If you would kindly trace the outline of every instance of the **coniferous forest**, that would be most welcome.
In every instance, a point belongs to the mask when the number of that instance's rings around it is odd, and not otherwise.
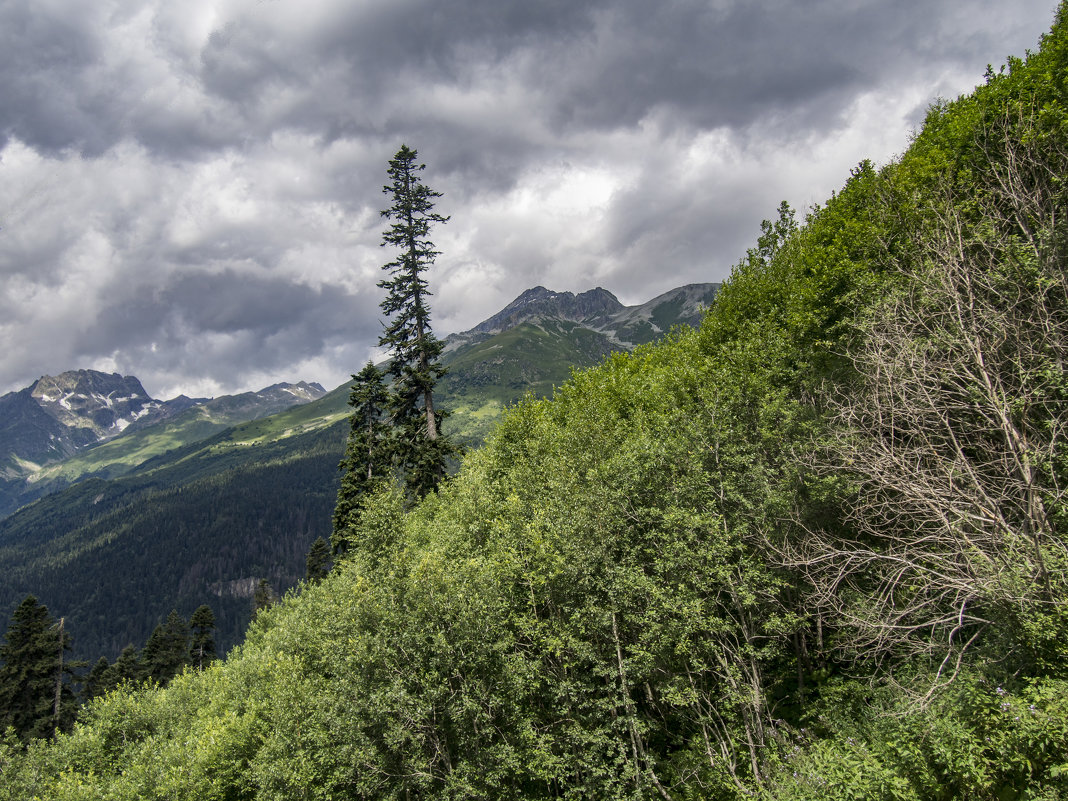
[[[1055,799],[1068,797],[1068,373],[1068,189],[1068,6],[1063,5],[1037,51],[989,73],[972,95],[934,106],[903,156],[882,168],[863,162],[825,205],[798,213],[784,204],[720,290],[702,325],[580,373],[549,398],[513,407],[484,447],[465,455],[458,473],[424,495],[383,480],[341,516],[344,543],[332,570],[258,613],[242,645],[202,670],[187,669],[163,687],[118,688],[92,701],[69,732],[25,746],[11,735],[0,749],[0,795],[13,799],[381,799],[482,798]]]

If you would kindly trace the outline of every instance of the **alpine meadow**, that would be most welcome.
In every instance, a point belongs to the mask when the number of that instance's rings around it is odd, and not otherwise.
[[[862,162],[825,204],[797,213],[784,203],[720,289],[700,325],[576,373],[549,398],[521,401],[435,491],[368,477],[357,456],[375,453],[377,415],[352,420],[352,492],[371,489],[343,509],[334,567],[257,614],[242,644],[201,670],[187,669],[164,686],[125,684],[89,702],[69,731],[25,745],[10,734],[0,748],[0,798],[93,799],[592,799],[1068,799],[1068,272],[1068,2],[1038,49],[989,73],[972,95],[934,105],[905,153],[884,167]],[[352,403],[357,412],[388,405],[374,365]],[[411,388],[433,383],[410,372]]]

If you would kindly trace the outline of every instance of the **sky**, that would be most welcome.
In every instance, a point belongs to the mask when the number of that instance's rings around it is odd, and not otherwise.
[[[801,211],[827,199],[863,158],[882,165],[901,153],[936,98],[955,98],[981,82],[986,67],[1034,48],[1054,19],[1054,0],[500,0],[4,0],[0,13],[0,393],[26,387],[42,375],[87,368],[138,376],[152,397],[215,396],[301,379],[337,387],[379,352],[382,267],[394,254],[381,246],[387,163],[403,143],[418,150],[424,183],[442,194],[435,210],[451,219],[430,233],[441,254],[429,272],[433,328],[439,337],[475,326],[533,285],[577,293],[601,285],[632,306],[682,284],[725,280],[783,199]]]

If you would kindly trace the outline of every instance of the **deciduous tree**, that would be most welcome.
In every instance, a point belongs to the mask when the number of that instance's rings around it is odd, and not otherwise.
[[[852,356],[859,378],[853,391],[828,398],[836,428],[821,469],[852,481],[856,492],[850,504],[855,537],[820,531],[792,558],[806,569],[820,603],[852,636],[840,638],[858,654],[926,654],[935,658],[942,681],[955,676],[965,650],[985,632],[999,638],[998,654],[1028,663],[1061,642],[1068,624],[1055,610],[1068,589],[1068,555],[1065,545],[1068,415],[1068,281],[1064,267],[1068,249],[1060,224],[1067,210],[1060,177],[1068,170],[1068,152],[1043,135],[1031,112],[1013,112],[984,128],[974,150],[978,164],[971,179],[945,177],[915,224],[912,241],[897,262],[899,283],[860,323],[861,342]]]

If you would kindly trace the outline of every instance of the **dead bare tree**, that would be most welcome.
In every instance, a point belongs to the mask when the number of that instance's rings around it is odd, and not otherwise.
[[[985,165],[974,184],[963,187],[947,178],[896,266],[901,281],[859,323],[860,344],[851,355],[859,380],[849,392],[831,391],[827,398],[835,433],[821,453],[817,469],[852,482],[851,535],[820,530],[781,553],[785,563],[806,573],[817,609],[844,632],[840,641],[857,657],[925,654],[938,662],[938,682],[952,681],[968,648],[991,623],[1010,625],[1068,598],[1068,552],[1065,541],[1068,405],[1068,240],[1063,233],[1065,202],[1060,179],[1068,173],[1068,152],[1037,131],[1036,115],[1025,109],[987,126],[977,148]]]

